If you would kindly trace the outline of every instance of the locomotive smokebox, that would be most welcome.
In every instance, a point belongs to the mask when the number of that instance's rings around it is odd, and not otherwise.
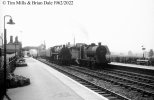
[[[102,64],[107,62],[106,55],[108,52],[108,48],[107,50],[106,46],[101,45],[101,44],[100,42],[98,46],[91,46],[91,45],[86,49],[86,53],[87,57],[94,58],[92,59],[96,60],[96,63],[102,63]]]

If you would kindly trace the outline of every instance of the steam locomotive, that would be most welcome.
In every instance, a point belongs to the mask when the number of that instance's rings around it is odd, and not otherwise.
[[[45,57],[49,60],[55,63],[63,65],[72,65],[70,64],[77,65],[90,67],[94,67],[108,64],[109,62],[110,64],[110,52],[108,48],[109,47],[105,45],[101,45],[101,43],[100,43],[97,45],[93,43],[89,45],[82,43],[77,43],[77,44],[73,46],[68,45],[64,46],[66,45],[61,46],[63,45],[59,45],[52,47],[49,48],[49,49],[39,52],[39,55],[43,57]]]

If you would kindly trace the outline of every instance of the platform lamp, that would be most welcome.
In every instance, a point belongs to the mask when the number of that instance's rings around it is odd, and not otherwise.
[[[144,51],[146,49],[142,44],[143,56],[143,60],[145,58]]]
[[[9,17],[10,19],[8,23],[7,21],[7,24],[11,24],[11,25],[15,24],[13,21],[11,16],[9,15],[5,15],[4,18],[4,97],[5,95],[7,99],[10,100],[10,99],[7,94],[7,92],[6,94],[7,90],[6,87],[7,89],[6,84],[6,76],[7,72],[6,67],[7,67],[6,56],[6,45],[7,43],[6,44],[7,40],[6,35],[7,37],[6,33],[7,31],[5,27],[5,21],[6,17]]]
[[[16,40],[15,42],[15,59],[16,57]]]
[[[3,47],[3,34],[2,32],[0,37],[2,42],[2,49]]]

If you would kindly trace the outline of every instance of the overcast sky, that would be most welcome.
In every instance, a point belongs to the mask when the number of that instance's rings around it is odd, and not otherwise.
[[[8,40],[9,42],[9,36],[12,35],[14,36],[18,35],[19,39],[23,44],[23,46],[37,46],[44,42],[44,39],[48,48],[55,45],[65,44],[70,41],[72,45],[74,37],[75,37],[76,42],[85,43],[89,44],[93,42],[97,44],[98,42],[102,42],[102,44],[107,45],[112,52],[127,52],[130,50],[133,52],[142,52],[141,46],[144,45],[147,51],[150,49],[154,49],[154,1],[152,0],[74,0],[73,5],[14,5],[2,4],[5,0],[1,0],[0,5],[0,32],[3,33],[3,19],[4,15],[11,15],[13,19],[16,24],[12,26],[6,24]],[[10,20],[6,17],[6,21]],[[40,1],[46,1],[44,0],[37,0]],[[49,0],[52,1],[54,0]]]

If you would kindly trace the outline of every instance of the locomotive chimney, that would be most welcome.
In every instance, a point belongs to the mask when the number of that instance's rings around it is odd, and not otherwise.
[[[101,46],[101,42],[100,43],[99,41],[98,46]]]
[[[13,36],[10,36],[10,43],[13,43]]]
[[[65,45],[63,45],[63,48],[65,48]]]

